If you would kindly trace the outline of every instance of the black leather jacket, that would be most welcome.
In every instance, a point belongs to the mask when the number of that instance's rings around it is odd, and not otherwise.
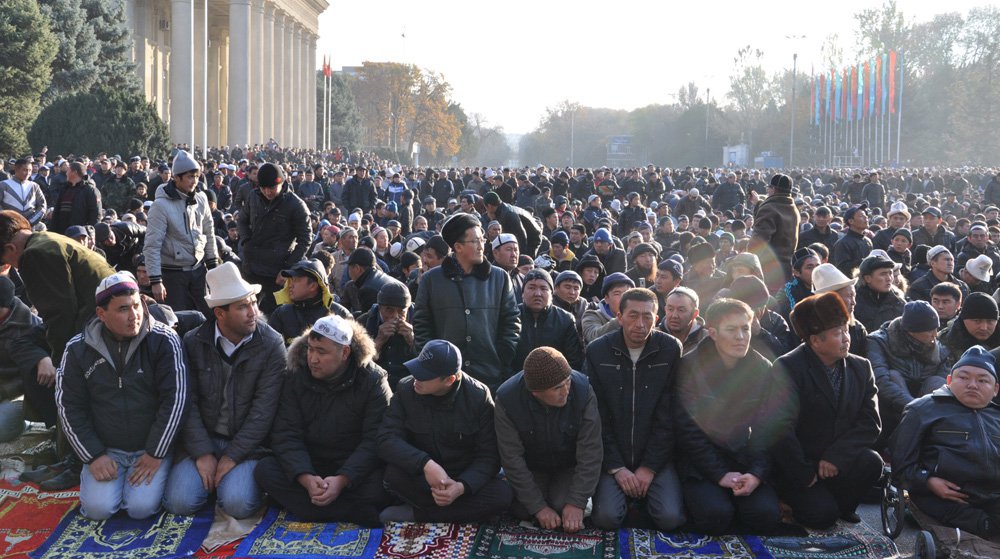
[[[514,359],[511,366],[511,372],[520,371],[523,367],[524,360],[531,351],[537,347],[546,346],[552,347],[560,351],[573,369],[578,370],[582,367],[584,349],[577,331],[576,320],[570,313],[553,305],[540,312],[537,317],[522,303],[519,307],[521,315],[521,331]]]
[[[1000,498],[1000,407],[993,403],[982,409],[971,409],[960,403],[947,385],[910,403],[905,409],[902,421],[893,436],[892,457],[894,479],[917,491],[924,488],[929,477],[939,477],[959,485],[962,492],[970,496],[970,504]]]

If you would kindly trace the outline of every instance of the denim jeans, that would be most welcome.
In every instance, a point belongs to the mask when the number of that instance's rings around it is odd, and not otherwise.
[[[263,503],[262,491],[255,481],[252,475],[258,460],[246,460],[239,463],[225,475],[216,489],[217,502],[224,512],[237,519],[247,518],[259,510]],[[179,515],[193,515],[207,503],[210,494],[205,489],[195,463],[195,458],[189,456],[181,460],[173,467],[164,493],[163,504],[167,511]],[[221,458],[230,441],[220,438],[213,438],[216,458]]]
[[[160,511],[164,489],[172,461],[170,456],[165,457],[150,482],[134,486],[127,480],[135,470],[135,465],[145,451],[128,452],[116,449],[107,449],[106,454],[118,465],[117,478],[110,481],[97,481],[92,475],[88,466],[84,466],[81,473],[80,501],[82,515],[93,520],[106,520],[120,510],[125,510],[131,518],[142,519],[150,517]]]

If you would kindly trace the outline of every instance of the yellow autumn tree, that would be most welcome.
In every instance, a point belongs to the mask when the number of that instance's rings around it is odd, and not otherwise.
[[[449,112],[451,87],[441,74],[422,70],[415,65],[386,62],[372,62],[366,61],[350,81],[362,119],[362,125],[366,132],[362,141],[370,147],[387,147],[397,153],[407,153],[414,142],[419,142],[426,158],[443,162],[459,152],[461,126],[455,116]]]

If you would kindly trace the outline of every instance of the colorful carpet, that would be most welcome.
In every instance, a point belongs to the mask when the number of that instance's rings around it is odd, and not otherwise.
[[[898,557],[899,553],[893,541],[863,523],[857,525],[840,522],[834,529],[827,531],[814,531],[805,537],[767,537],[761,538],[768,553],[776,559],[833,559],[848,558],[879,559],[893,557]]]
[[[753,536],[722,536],[716,537],[687,533],[666,533],[653,530],[625,529],[620,530],[621,555],[622,559],[640,559],[671,558],[686,559],[700,557],[726,559],[748,559],[765,558],[769,559],[773,556],[766,550],[760,538]]]
[[[27,559],[28,553],[41,546],[58,525],[65,515],[77,505],[79,492],[75,490],[51,493],[41,492],[34,487],[26,484],[16,485],[7,481],[0,481],[0,540],[0,558],[8,558]]]
[[[543,557],[562,559],[576,558],[615,559],[618,555],[616,532],[591,529],[586,529],[574,534],[541,529],[527,524],[510,523],[483,525],[479,528],[472,551],[468,557],[473,559],[539,558]]]
[[[203,548],[200,548],[194,555],[195,558],[206,559],[228,559],[235,556],[235,552],[241,541],[236,541],[218,547],[211,551],[207,551]]]
[[[77,508],[65,517],[56,530],[41,547],[30,555],[34,559],[164,559],[191,556],[197,551],[212,525],[212,511],[206,508],[196,516],[177,516],[165,513],[147,520],[134,520],[121,513],[105,521],[94,521],[84,518]]]
[[[440,523],[389,523],[385,528],[375,557],[387,559],[464,559],[470,556],[478,528],[474,525],[464,525]]]
[[[256,528],[246,537],[236,550],[235,557],[243,559],[320,559],[344,559],[373,557],[382,538],[382,530],[364,528],[348,523],[314,523],[298,521],[284,510],[270,508]]]

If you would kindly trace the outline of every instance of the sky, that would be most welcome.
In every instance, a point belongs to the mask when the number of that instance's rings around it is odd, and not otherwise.
[[[334,69],[369,62],[406,62],[443,74],[453,87],[452,97],[470,114],[480,113],[488,124],[502,126],[508,134],[528,133],[537,127],[546,110],[566,100],[588,106],[630,110],[647,105],[674,103],[678,89],[693,81],[717,103],[726,104],[725,95],[737,50],[747,45],[764,52],[763,64],[770,73],[790,68],[795,53],[799,75],[820,71],[822,44],[835,32],[846,55],[854,51],[855,12],[880,6],[882,1],[843,0],[827,3],[780,0],[735,1],[607,0],[433,0],[422,2],[395,0],[368,0],[364,2],[329,0],[331,5],[321,16],[317,67],[327,55]],[[897,6],[910,20],[925,21],[942,11],[967,13],[970,8],[990,4],[990,0],[951,0],[946,3],[923,0],[897,0]]]

